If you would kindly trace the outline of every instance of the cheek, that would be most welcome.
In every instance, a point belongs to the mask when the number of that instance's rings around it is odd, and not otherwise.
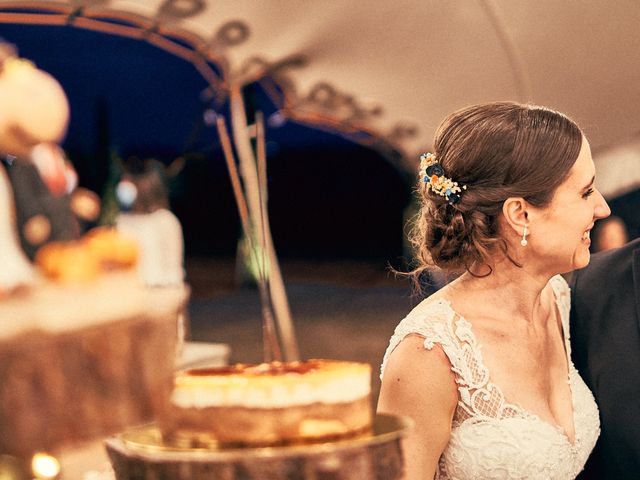
[[[568,227],[570,225],[576,230],[578,230],[582,233],[591,227],[594,217],[594,206],[592,202],[584,201],[570,210],[567,210],[567,214],[565,217]]]

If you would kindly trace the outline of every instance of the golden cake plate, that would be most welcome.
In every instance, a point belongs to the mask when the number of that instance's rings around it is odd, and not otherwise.
[[[354,478],[389,480],[400,479],[402,475],[402,457],[400,441],[412,426],[410,418],[384,414],[376,414],[370,431],[359,435],[334,441],[267,447],[227,447],[191,448],[166,445],[157,426],[152,424],[132,428],[106,441],[106,445],[117,479],[122,480],[132,478],[141,479],[170,478],[174,480],[221,479],[229,480],[244,479],[298,478],[303,479],[331,478],[336,480]]]

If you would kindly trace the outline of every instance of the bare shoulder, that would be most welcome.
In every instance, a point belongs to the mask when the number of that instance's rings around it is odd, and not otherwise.
[[[430,349],[424,347],[425,338],[415,334],[410,334],[404,338],[390,356],[383,378],[377,410],[381,412],[410,417],[414,422],[414,427],[402,443],[405,456],[405,476],[407,480],[433,478],[437,469],[438,461],[450,438],[453,418],[458,398],[456,382],[447,356],[439,344]]]
[[[438,398],[446,404],[455,406],[457,402],[457,388],[454,375],[451,369],[451,364],[443,349],[437,344],[431,349],[425,348],[423,336],[416,334],[410,334],[403,339],[390,355],[386,366],[382,384],[380,408],[387,404],[404,404],[408,406],[415,405],[418,410],[422,408],[419,404],[424,404],[426,397]],[[417,405],[413,401],[421,399]]]

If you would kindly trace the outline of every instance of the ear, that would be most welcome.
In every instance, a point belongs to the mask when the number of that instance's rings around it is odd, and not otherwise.
[[[529,205],[527,201],[520,197],[509,197],[503,204],[503,214],[506,228],[510,231],[514,232],[516,235],[522,237],[525,225],[529,227],[529,219],[527,211]]]

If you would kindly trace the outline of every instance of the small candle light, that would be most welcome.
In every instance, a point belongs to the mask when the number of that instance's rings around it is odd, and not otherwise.
[[[31,462],[32,472],[36,480],[37,479],[55,479],[60,472],[60,463],[56,458],[46,453],[36,453],[33,457]]]

